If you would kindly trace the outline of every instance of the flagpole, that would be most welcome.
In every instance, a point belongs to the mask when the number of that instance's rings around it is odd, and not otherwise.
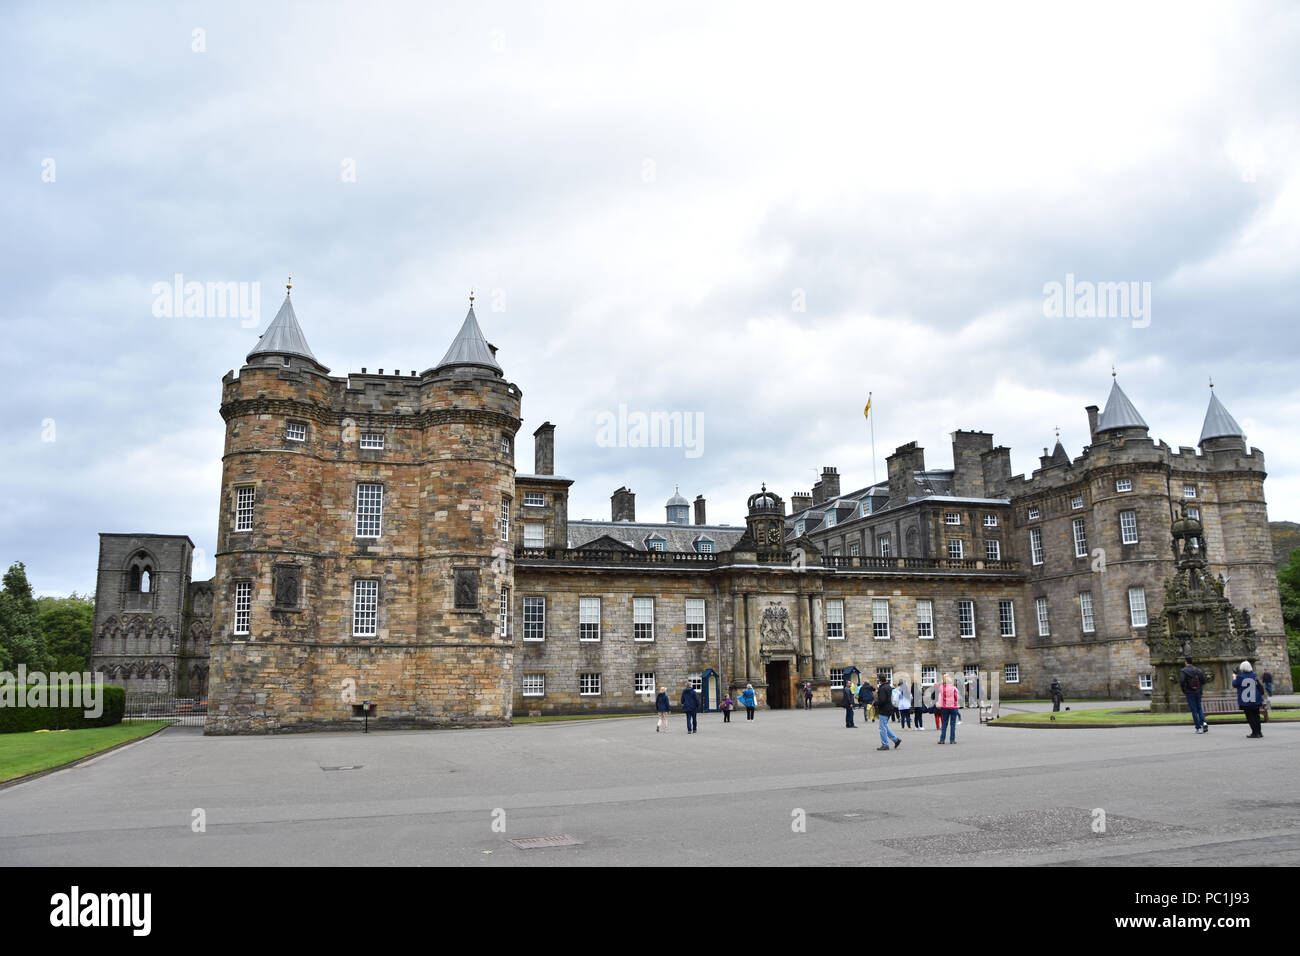
[[[874,435],[874,420],[867,415],[871,431],[872,451],[873,479],[873,487],[877,482],[876,460],[876,455]],[[872,394],[869,390],[869,396],[867,408],[870,408]]]

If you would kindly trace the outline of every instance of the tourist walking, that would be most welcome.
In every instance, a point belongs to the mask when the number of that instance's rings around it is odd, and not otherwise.
[[[740,700],[747,711],[747,720],[752,721],[754,718],[756,703],[756,695],[751,683],[746,685],[746,689],[740,693]]]
[[[893,694],[895,690],[888,679],[882,677],[876,692],[876,703],[880,733],[881,745],[877,750],[886,751],[891,750],[889,745],[891,741],[895,750],[901,745],[901,739],[897,737],[889,727],[890,718],[894,711],[893,702]]]
[[[805,709],[812,709],[813,693],[810,683],[805,683],[803,690],[803,699]]]
[[[681,696],[681,702],[686,718],[688,734],[697,733],[697,714],[700,707],[700,697],[692,685],[687,684]]]
[[[841,703],[845,712],[845,728],[855,728],[854,717],[854,713],[856,705],[850,681],[845,681],[843,690]]]
[[[1050,695],[1053,703],[1052,710],[1054,712],[1060,711],[1063,700],[1063,687],[1059,679],[1054,678],[1050,686]]]
[[[656,728],[656,732],[667,731],[668,722],[667,718],[670,710],[670,702],[666,691],[666,687],[661,686],[656,701],[657,721]]]
[[[900,713],[900,724],[902,728],[911,728],[911,716],[913,704],[910,687],[905,679],[900,678],[897,685],[898,698],[897,703]]]
[[[1273,693],[1273,677],[1270,671],[1265,670],[1259,678],[1263,685],[1266,695],[1271,697]]]
[[[1206,680],[1205,672],[1194,665],[1191,657],[1185,657],[1185,665],[1180,674],[1180,686],[1186,698],[1197,733],[1208,733],[1208,727],[1202,707],[1202,695]]]
[[[730,723],[730,715],[737,703],[727,694],[724,698],[721,704],[721,708],[723,712],[724,719],[724,723]]]
[[[954,684],[952,674],[944,674],[942,684],[939,688],[936,703],[936,708],[942,716],[942,721],[940,727],[940,745],[945,743],[944,736],[948,735],[948,742],[955,744],[955,735],[957,720],[957,715],[960,704],[960,692]]]
[[[1262,692],[1259,681],[1254,674],[1250,661],[1243,661],[1238,668],[1239,673],[1233,678],[1232,686],[1237,689],[1238,705],[1245,715],[1251,730],[1248,739],[1262,738],[1260,711],[1262,700]]]

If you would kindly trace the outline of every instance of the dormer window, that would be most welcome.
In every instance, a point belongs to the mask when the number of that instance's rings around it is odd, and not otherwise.
[[[796,537],[802,536],[805,532],[805,522],[801,520],[795,523],[795,528],[794,532]]]
[[[666,539],[658,535],[652,535],[646,539],[646,544],[647,550],[661,552],[666,552]]]
[[[861,517],[869,516],[872,512],[872,498],[865,498],[860,502],[859,513]]]
[[[827,511],[825,515],[825,527],[830,528],[835,526],[837,522],[837,517],[836,513],[833,509]]]
[[[714,543],[712,539],[702,537],[697,539],[695,543],[697,552],[703,554],[710,554],[714,553]]]

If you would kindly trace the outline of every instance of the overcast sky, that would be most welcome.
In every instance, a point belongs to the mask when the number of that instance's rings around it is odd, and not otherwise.
[[[428,368],[439,360],[463,319],[471,286],[481,326],[524,396],[517,468],[533,471],[531,431],[545,419],[556,424],[556,471],[574,479],[570,517],[608,518],[611,491],[629,485],[641,520],[660,520],[673,489],[707,496],[710,522],[742,523],[745,497],[764,482],[787,498],[833,464],[847,492],[872,481],[871,436],[861,408],[872,391],[878,475],[894,446],[917,439],[933,467],[951,467],[950,431],[981,428],[1012,448],[1013,471],[1029,473],[1057,425],[1072,456],[1088,441],[1084,405],[1105,403],[1112,369],[1156,436],[1175,446],[1197,443],[1212,375],[1220,398],[1267,457],[1269,518],[1300,520],[1299,374],[1300,244],[1300,8],[1293,4],[773,5],[412,3],[5,5],[0,15],[0,191],[4,414],[0,418],[0,564],[22,559],[39,594],[93,589],[98,531],[190,534],[212,569],[224,428],[218,412],[221,375],[240,364],[279,306],[290,271],[296,312],[315,355],[335,372]],[[601,447],[596,420],[619,407],[703,416],[699,449]],[[1084,281],[1150,283],[1147,316],[1046,316],[1045,285]],[[154,286],[183,281],[240,283],[261,293],[258,316],[159,316]]]

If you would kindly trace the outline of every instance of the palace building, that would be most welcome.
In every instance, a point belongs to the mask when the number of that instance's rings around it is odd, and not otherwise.
[[[927,684],[948,672],[996,684],[1002,697],[1043,697],[1054,677],[1074,696],[1134,697],[1153,689],[1146,630],[1159,622],[1165,582],[1175,570],[1169,527],[1182,506],[1203,525],[1208,568],[1225,579],[1232,603],[1249,611],[1260,648],[1258,666],[1282,677],[1279,693],[1291,690],[1263,489],[1265,460],[1213,393],[1197,448],[1159,442],[1116,380],[1103,409],[1088,407],[1090,444],[1072,458],[1058,441],[1030,476],[1010,475],[1010,451],[979,430],[952,434],[952,468],[931,468],[914,442],[889,455],[887,480],[844,493],[836,468],[827,467],[810,492],[783,497],[761,485],[749,496],[744,527],[708,524],[705,499],[672,493],[661,521],[637,521],[635,494],[624,486],[612,494],[609,521],[569,519],[570,479],[556,474],[553,424],[533,430],[534,471],[514,470],[523,392],[509,382],[471,307],[441,361],[429,369],[333,375],[312,354],[288,296],[240,370],[224,376],[221,411],[226,427],[215,578],[189,583],[187,539],[161,553],[141,534],[101,550],[101,582],[118,581],[97,607],[95,666],[109,674],[186,675],[188,692],[207,697],[207,733],[259,733],[347,726],[366,713],[382,727],[506,724],[516,714],[647,710],[658,687],[695,683],[709,706],[752,683],[765,707],[793,707],[799,688],[811,683],[817,702],[831,703],[846,677],[907,674]],[[182,638],[172,659],[150,659],[154,647],[120,641],[123,620],[151,634],[141,612],[164,598]],[[141,598],[135,569],[146,556],[163,584],[157,597]]]

